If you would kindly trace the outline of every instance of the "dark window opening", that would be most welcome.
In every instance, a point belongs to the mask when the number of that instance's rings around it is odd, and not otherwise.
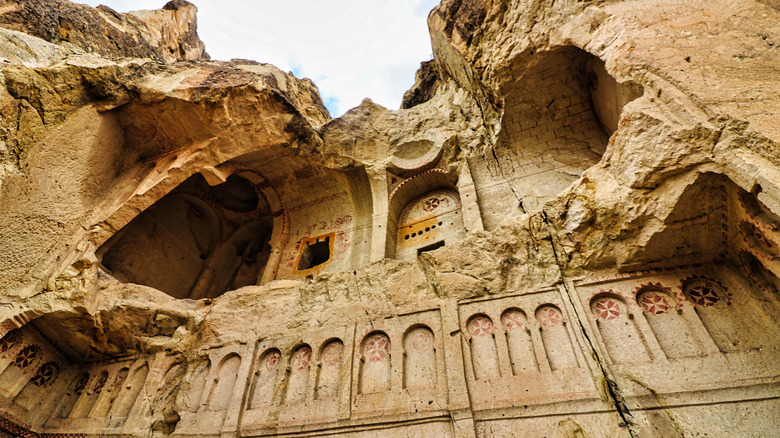
[[[300,271],[312,268],[322,264],[328,261],[330,257],[330,235],[323,240],[313,243],[307,243],[305,247],[302,248],[297,269]]]
[[[417,250],[417,254],[418,256],[425,252],[432,251],[440,248],[446,245],[444,241],[440,241],[424,247],[422,247]]]

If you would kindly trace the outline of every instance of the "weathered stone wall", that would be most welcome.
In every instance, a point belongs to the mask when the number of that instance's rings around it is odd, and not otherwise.
[[[780,279],[780,179],[778,137],[778,10],[759,2],[519,2],[443,1],[428,18],[436,58],[424,66],[403,110],[390,111],[367,100],[338,119],[330,119],[313,84],[260,63],[207,61],[195,35],[194,6],[173,1],[163,11],[117,14],[60,2],[9,2],[0,15],[0,78],[0,355],[0,432],[19,435],[214,436],[551,436],[570,437],[771,436],[778,427]],[[33,16],[95,16],[94,24],[69,33]],[[141,41],[136,46],[106,46],[100,16],[121,41]]]

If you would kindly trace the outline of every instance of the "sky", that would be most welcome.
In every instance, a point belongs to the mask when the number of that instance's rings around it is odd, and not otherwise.
[[[189,0],[198,7],[198,33],[213,60],[248,59],[272,64],[285,71],[291,71],[298,77],[307,77],[313,80],[332,116],[337,117],[367,98],[389,109],[398,109],[404,92],[413,85],[415,72],[421,62],[433,58],[426,22],[428,14],[439,0]],[[103,4],[119,12],[144,9],[160,9],[168,0],[74,0],[92,6]]]

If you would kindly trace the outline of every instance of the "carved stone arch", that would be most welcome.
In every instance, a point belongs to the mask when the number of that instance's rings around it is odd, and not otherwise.
[[[189,384],[186,393],[180,393],[180,404],[184,410],[194,413],[198,412],[204,400],[203,394],[206,386],[211,368],[211,360],[207,357],[195,362],[190,375],[186,380]]]
[[[370,394],[379,393],[390,389],[390,379],[392,367],[390,354],[391,350],[391,342],[389,337],[385,332],[379,331],[375,331],[367,334],[362,340],[360,350],[359,383],[358,390],[360,394]]]
[[[24,310],[11,316],[7,316],[0,324],[0,338],[4,337],[10,331],[21,328],[31,321],[43,315],[43,312],[32,310]]]
[[[342,360],[344,353],[344,344],[342,340],[338,338],[332,338],[323,342],[319,352],[317,373],[317,379],[315,389],[314,398],[318,400],[336,398],[339,392],[339,388],[342,372]]]
[[[110,413],[113,406],[120,394],[123,386],[128,376],[129,371],[129,367],[121,367],[110,379],[104,388],[101,395],[93,409],[90,416],[95,417],[105,417]]]
[[[654,336],[667,358],[676,358],[702,355],[704,350],[694,336],[689,323],[682,314],[682,309],[670,288],[665,287],[660,284],[651,284],[639,286],[634,294],[637,304],[643,311],[643,315]]]
[[[121,390],[112,407],[109,415],[113,418],[118,418],[120,425],[128,417],[139,400],[139,395],[144,387],[149,371],[149,366],[145,360],[141,359],[134,363],[129,372],[130,377],[125,379]]]
[[[222,237],[222,224],[213,206],[192,193],[183,193],[173,190],[137,216],[98,249],[96,254],[105,268],[120,281],[137,283],[156,288],[178,298],[187,298],[204,266],[204,262],[216,248]],[[189,179],[182,184],[197,184]]]
[[[182,382],[186,372],[186,366],[180,362],[176,362],[171,364],[163,375],[161,381],[158,385],[154,397],[151,402],[152,407],[164,407],[173,406],[180,390],[180,383]]]
[[[511,307],[503,311],[500,318],[503,326],[513,374],[516,375],[524,372],[533,371],[538,371],[538,364],[536,360],[534,348],[528,324],[528,319],[525,313],[522,309],[515,307]]]
[[[237,375],[241,362],[241,356],[237,353],[228,353],[220,362],[216,378],[212,385],[207,404],[209,411],[215,412],[224,411],[227,409],[232,398],[236,383]]]
[[[287,391],[285,397],[285,404],[291,404],[306,402],[310,378],[310,374],[312,358],[312,348],[307,344],[300,344],[293,349],[289,359],[289,373],[287,377]]]
[[[40,366],[33,377],[26,383],[24,387],[12,401],[29,411],[34,408],[36,403],[46,400],[50,396],[49,389],[54,383],[59,375],[60,369],[58,364],[50,361]]]
[[[21,344],[12,355],[12,359],[0,375],[0,393],[11,399],[15,398],[24,387],[29,380],[34,376],[37,369],[37,365],[42,361],[43,352],[40,346],[33,344]]]
[[[613,362],[618,363],[646,362],[651,360],[649,349],[637,326],[625,300],[617,294],[610,290],[596,295],[591,299],[590,304],[591,311],[601,335],[602,339]]]
[[[535,312],[535,317],[537,321],[541,336],[542,341],[551,370],[554,371],[579,367],[578,362],[573,349],[572,341],[566,326],[566,320],[560,308],[556,305],[548,303],[538,306]]]
[[[683,280],[680,287],[685,297],[693,306],[695,312],[708,333],[721,352],[726,353],[741,350],[748,350],[752,348],[760,348],[771,341],[768,337],[768,331],[760,327],[756,322],[760,314],[763,310],[754,305],[745,295],[740,295],[740,301],[734,301],[726,287],[717,280],[701,276],[692,276]]]
[[[78,400],[87,387],[91,379],[89,372],[83,371],[75,375],[75,376],[67,388],[65,393],[59,403],[59,406],[56,415],[59,418],[66,418],[70,416]]]
[[[495,339],[495,328],[492,320],[488,315],[481,313],[477,313],[468,318],[466,325],[466,330],[470,336],[468,337],[474,374],[476,379],[486,379],[501,376],[498,357],[498,352]]]
[[[255,368],[248,405],[248,409],[257,409],[262,407],[269,406],[273,403],[275,391],[278,381],[279,371],[281,367],[281,351],[274,346],[263,351],[258,357],[255,363]]]
[[[408,328],[403,337],[404,356],[403,373],[403,384],[404,388],[416,388],[425,390],[430,392],[434,391],[437,385],[437,376],[436,339],[435,335],[432,329],[426,325],[422,324],[415,324]]]
[[[258,192],[262,194],[269,205],[273,217],[272,232],[268,242],[270,252],[268,261],[258,280],[258,284],[263,284],[275,279],[281,260],[281,253],[289,241],[290,229],[290,222],[289,211],[285,208],[284,204],[277,191],[270,182],[259,170],[238,168],[234,170],[234,174],[245,178],[253,184]]]
[[[397,230],[397,234],[391,240],[395,243],[390,248],[396,258],[404,260],[413,259],[423,252],[436,249],[449,243],[464,239],[466,232],[464,224],[462,204],[458,191],[447,183],[447,176],[439,171],[421,175],[411,179],[416,181],[407,187],[400,187],[396,196],[390,203],[390,212],[393,223],[392,229]]]
[[[9,356],[10,358],[15,357],[14,354],[18,348],[22,345],[24,337],[23,332],[19,329],[14,329],[4,334],[0,340],[0,355]]]

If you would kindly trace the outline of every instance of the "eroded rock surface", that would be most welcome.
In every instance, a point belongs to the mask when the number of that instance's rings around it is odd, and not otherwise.
[[[501,2],[444,0],[428,17],[435,58],[423,64],[399,111],[388,110],[367,100],[338,119],[330,119],[313,82],[252,61],[210,62],[196,33],[195,6],[175,0],[161,10],[126,13],[57,1],[5,1],[0,6],[0,316],[0,432],[19,435],[220,436],[563,436],[771,436],[778,427],[780,280],[780,70],[780,12],[768,1]]]

